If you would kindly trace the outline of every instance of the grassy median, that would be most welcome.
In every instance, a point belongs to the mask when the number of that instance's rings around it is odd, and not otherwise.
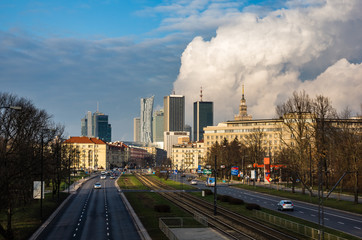
[[[179,217],[183,218],[184,222],[184,227],[205,227],[193,219],[192,215],[175,205],[160,195],[156,193],[144,192],[125,192],[125,195],[152,239],[168,239],[159,228],[159,218],[164,218]],[[117,182],[121,189],[126,189],[143,190],[148,189],[142,183],[138,181],[136,177],[132,175],[124,175],[119,178]],[[159,212],[155,210],[155,206],[164,206],[166,205],[170,207],[170,212]]]

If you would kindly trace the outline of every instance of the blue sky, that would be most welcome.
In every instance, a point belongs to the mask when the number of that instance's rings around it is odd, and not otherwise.
[[[133,140],[133,118],[139,116],[140,98],[155,95],[154,109],[162,108],[163,98],[173,90],[186,96],[187,104],[186,122],[191,125],[191,103],[197,99],[199,89],[203,84],[207,100],[215,101],[215,122],[230,120],[237,111],[240,94],[241,82],[246,83],[247,99],[250,113],[255,117],[272,118],[274,111],[265,111],[291,95],[291,90],[307,89],[322,89],[326,84],[334,89],[346,83],[323,80],[334,78],[338,69],[346,68],[345,80],[350,82],[353,99],[342,98],[336,94],[330,96],[341,109],[347,105],[357,113],[361,95],[352,91],[360,86],[360,78],[352,77],[358,75],[361,68],[361,35],[355,31],[361,28],[361,18],[357,16],[361,6],[358,1],[350,1],[342,7],[337,6],[339,1],[276,1],[266,0],[254,1],[200,0],[148,1],[144,0],[124,1],[120,0],[88,1],[0,1],[0,91],[12,93],[32,100],[35,105],[53,115],[54,122],[66,125],[66,136],[76,136],[80,134],[80,119],[84,117],[87,111],[95,112],[98,101],[100,112],[107,114],[112,125],[112,140]],[[273,93],[261,91],[264,97],[258,97],[261,85],[266,89],[276,89]],[[331,18],[325,17],[331,10],[338,17]],[[263,53],[260,61],[253,63],[259,53]],[[292,41],[297,41],[290,47],[285,45]],[[266,42],[258,42],[264,39],[271,39]],[[212,74],[209,69],[217,69]],[[225,92],[230,96],[225,100]],[[239,51],[238,56],[232,55]]]

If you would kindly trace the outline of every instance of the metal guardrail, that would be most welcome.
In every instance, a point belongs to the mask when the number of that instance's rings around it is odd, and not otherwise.
[[[294,222],[263,212],[255,210],[253,210],[254,216],[257,218],[277,226],[293,231],[297,233],[308,237],[312,239],[319,239],[319,230],[305,225]],[[324,239],[327,240],[347,240],[347,239],[340,237],[324,232]]]

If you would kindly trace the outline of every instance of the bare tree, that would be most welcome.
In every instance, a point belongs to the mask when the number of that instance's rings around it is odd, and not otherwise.
[[[51,132],[44,134],[43,130],[51,128],[50,116],[43,110],[37,109],[29,100],[5,93],[0,93],[0,183],[0,209],[7,215],[7,227],[0,225],[0,234],[6,239],[13,239],[12,218],[16,207],[26,204],[32,199],[32,193],[33,181],[39,179],[40,173],[40,161],[42,152],[41,147],[46,145],[54,136],[55,132]],[[15,108],[10,106],[17,106]]]
[[[293,189],[294,191],[294,186],[297,179],[301,180],[303,193],[307,189],[312,197],[313,194],[310,179],[308,174],[311,170],[311,163],[306,159],[309,159],[308,148],[313,143],[314,134],[314,116],[312,112],[313,108],[313,103],[308,94],[303,91],[298,93],[294,92],[292,97],[288,99],[285,103],[277,106],[276,110],[278,115],[284,119],[284,126],[286,127],[285,131],[281,134],[281,140],[286,148],[288,149],[289,157],[289,166],[292,173]]]

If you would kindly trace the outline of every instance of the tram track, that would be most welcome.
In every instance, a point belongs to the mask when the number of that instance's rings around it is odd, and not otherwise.
[[[298,239],[294,237],[267,226],[226,209],[220,206],[219,205],[216,217],[214,214],[214,206],[206,201],[187,193],[163,192],[159,192],[159,194],[192,214],[200,216],[200,215],[207,219],[208,224],[232,239],[258,239],[277,240]],[[141,183],[153,190],[176,190],[171,187],[153,178],[137,174],[136,176]]]

